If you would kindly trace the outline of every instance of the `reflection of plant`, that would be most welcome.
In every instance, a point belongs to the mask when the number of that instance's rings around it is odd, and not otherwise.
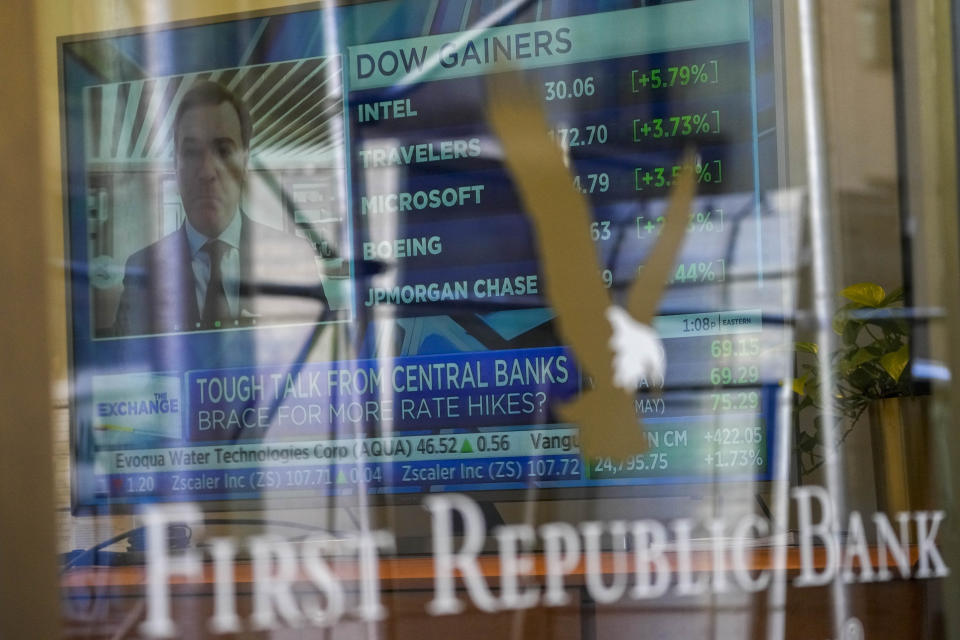
[[[904,374],[909,360],[908,325],[905,320],[895,317],[890,309],[903,307],[902,288],[887,294],[880,285],[869,283],[860,283],[846,288],[840,294],[850,302],[836,310],[833,320],[833,329],[840,337],[840,344],[831,357],[836,388],[831,393],[837,418],[846,424],[838,430],[837,446],[844,441],[870,403],[878,399],[908,395],[910,387],[909,376]],[[822,414],[814,418],[812,429],[799,431],[798,439],[800,474],[805,476],[823,464],[822,445]],[[810,407],[821,409],[821,372],[818,362],[800,364],[801,377],[794,380],[793,387],[798,397],[796,409],[797,414]],[[802,354],[819,354],[818,344],[813,343],[796,343],[796,350]]]

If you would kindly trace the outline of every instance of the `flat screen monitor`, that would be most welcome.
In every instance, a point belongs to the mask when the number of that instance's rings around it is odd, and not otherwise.
[[[73,510],[84,513],[169,501],[196,501],[225,509],[267,496],[293,505],[320,496],[364,495],[373,500],[401,500],[447,490],[510,499],[536,486],[541,496],[655,494],[714,483],[763,482],[771,477],[777,398],[791,362],[785,311],[792,304],[792,217],[783,207],[776,11],[770,0],[440,1],[415,3],[386,0],[262,13],[65,38],[60,40],[70,343]],[[694,149],[696,194],[653,326],[666,349],[665,379],[641,378],[628,400],[649,447],[635,455],[589,457],[581,451],[579,426],[561,418],[563,404],[592,388],[591,373],[563,335],[549,296],[537,237],[485,110],[491,77],[516,72],[546,111],[552,143],[594,216],[582,231],[594,251],[572,252],[568,260],[593,274],[615,303],[623,304],[658,239],[684,149]]]

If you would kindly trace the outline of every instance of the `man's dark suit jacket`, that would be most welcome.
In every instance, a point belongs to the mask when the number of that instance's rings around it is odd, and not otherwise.
[[[241,270],[238,325],[317,322],[327,306],[313,250],[309,243],[301,238],[255,222],[245,216],[242,221],[239,254]],[[123,290],[115,319],[114,335],[125,336],[211,329],[199,325],[202,311],[198,306],[186,229],[182,227],[130,256],[126,264]]]

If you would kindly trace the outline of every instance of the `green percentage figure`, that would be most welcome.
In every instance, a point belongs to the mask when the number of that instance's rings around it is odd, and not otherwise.
[[[635,177],[635,191],[666,189],[670,187],[681,171],[681,165],[670,165],[672,166],[646,168],[638,167],[634,169]],[[695,166],[695,173],[698,184],[721,184],[723,180],[723,174],[722,159],[703,162],[698,162]]]
[[[631,71],[632,90],[634,94],[646,90],[656,90],[674,87],[681,87],[716,84],[719,82],[719,60],[712,59],[698,63],[652,68],[644,70],[635,69]]]
[[[634,142],[640,142],[650,139],[658,140],[667,138],[712,135],[720,135],[720,113],[718,109],[706,112],[680,115],[664,118],[654,118],[649,120],[637,119],[633,120]]]
[[[723,282],[725,279],[725,259],[719,259],[709,262],[698,262],[682,263],[678,264],[669,284],[702,284],[718,282]]]
[[[724,233],[724,212],[722,208],[715,208],[691,213],[687,229],[688,233]],[[650,219],[645,216],[638,216],[636,220],[637,228],[637,238],[643,238],[649,236],[659,235],[662,226],[664,222],[664,216],[658,216]]]

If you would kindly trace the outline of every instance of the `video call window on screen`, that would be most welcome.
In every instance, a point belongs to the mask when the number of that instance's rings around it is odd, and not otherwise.
[[[341,321],[351,317],[350,223],[344,191],[344,129],[340,57],[310,59],[90,86],[83,93],[88,201],[88,243],[91,322],[94,337],[106,338],[271,325]],[[203,245],[217,238],[226,244],[214,255]],[[209,295],[206,287],[212,273],[217,277]]]

